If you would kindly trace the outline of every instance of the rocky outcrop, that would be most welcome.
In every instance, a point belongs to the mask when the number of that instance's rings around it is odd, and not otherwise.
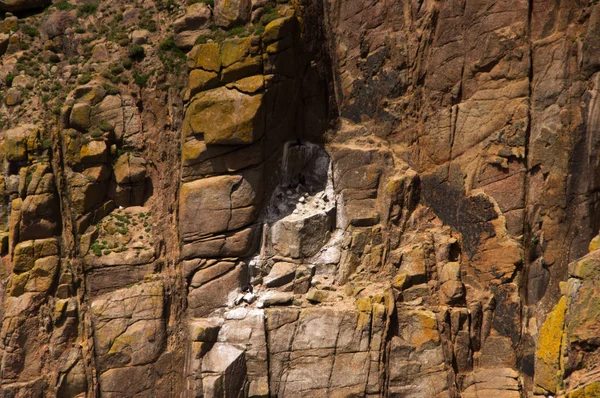
[[[595,1],[566,2],[450,1],[299,1],[227,0],[178,2],[45,2],[0,0],[0,167],[0,396],[10,397],[268,397],[594,397],[600,395],[597,284],[600,263],[597,208],[597,109],[599,6]]]

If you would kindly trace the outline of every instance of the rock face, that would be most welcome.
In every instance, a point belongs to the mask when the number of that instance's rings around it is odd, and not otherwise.
[[[0,0],[0,187],[0,397],[398,397],[447,398],[600,397],[600,204],[598,196],[600,114],[598,109],[600,6],[596,1],[392,1],[344,0],[310,1],[222,0],[181,3],[150,0],[143,3]]]
[[[41,8],[46,6],[51,2],[48,0],[2,0],[0,3],[0,11],[4,11],[15,12],[28,10],[32,9]]]

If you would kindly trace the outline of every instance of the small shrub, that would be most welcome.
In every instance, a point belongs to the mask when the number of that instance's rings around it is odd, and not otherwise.
[[[133,60],[137,60],[138,61],[143,59],[145,55],[145,53],[144,48],[140,45],[133,45],[129,47],[129,58]]]
[[[81,27],[77,27],[75,30],[75,33],[80,34],[81,34],[85,33],[85,29]]]
[[[261,17],[260,22],[265,26],[269,23],[280,17],[279,13],[278,13],[277,9],[276,9],[269,5],[264,6],[264,15]]]
[[[103,83],[103,87],[106,91],[108,95],[116,95],[120,93],[120,89],[107,83]]]
[[[539,243],[540,242],[539,237],[534,237],[531,241],[531,245],[534,249]]]
[[[124,71],[124,67],[122,65],[118,64],[112,64],[110,67],[110,72],[115,75],[119,75],[120,74]]]
[[[196,38],[194,45],[203,44],[207,43],[208,39],[210,39],[213,37],[209,35],[201,35]]]
[[[241,26],[238,26],[226,32],[226,37],[232,37],[237,36],[242,37],[248,34],[245,27]]]
[[[51,139],[47,138],[42,138],[41,140],[41,144],[43,149],[50,149],[52,145],[52,143]]]
[[[156,3],[158,9],[161,10],[171,10],[175,8],[175,1],[173,0],[166,0],[164,3],[163,0],[157,0]]]
[[[40,34],[38,30],[34,27],[25,24],[20,26],[20,30],[31,37],[38,37]]]
[[[142,88],[146,87],[148,79],[149,79],[150,75],[151,74],[140,74],[140,73],[136,71],[133,76],[134,78],[135,83],[141,88]]]
[[[140,22],[139,26],[141,29],[145,29],[151,32],[156,32],[157,28],[156,21],[150,18],[143,18]]]
[[[260,23],[256,25],[254,32],[254,34],[260,36],[264,33],[265,29],[265,26],[261,23]]]
[[[89,4],[84,4],[78,7],[78,11],[77,13],[78,17],[82,17],[86,15],[90,15],[96,13],[96,12],[98,8],[98,4],[96,3],[93,3]]]
[[[182,50],[176,46],[173,36],[169,36],[168,38],[159,44],[159,57],[163,64],[168,74],[178,73],[186,58],[186,54]]]
[[[90,72],[84,72],[80,78],[78,79],[78,83],[81,84],[85,84],[89,83],[92,79],[92,76]]]
[[[9,73],[5,78],[5,83],[7,87],[12,87],[12,85],[13,81],[16,76],[15,74],[11,73]]]
[[[93,253],[97,256],[101,256],[102,254],[102,250],[104,247],[97,242],[93,242],[90,247]]]
[[[132,68],[133,64],[133,62],[128,58],[127,58],[122,61],[122,63],[123,67],[128,70]]]
[[[53,5],[59,10],[65,11],[66,10],[74,9],[76,7],[67,1],[61,1]]]
[[[174,38],[172,35],[159,44],[159,49],[163,51],[182,51],[175,45]]]

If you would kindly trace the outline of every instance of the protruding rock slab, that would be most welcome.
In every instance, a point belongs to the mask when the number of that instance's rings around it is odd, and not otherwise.
[[[205,397],[232,397],[239,396],[238,394],[245,389],[246,379],[246,364],[244,351],[225,343],[217,343],[202,360],[203,388]]]
[[[255,220],[257,213],[257,205],[261,202],[262,194],[261,169],[247,171],[242,175],[229,175],[206,178],[183,184],[181,188],[180,201],[180,230],[184,240],[191,241],[204,235],[235,230],[246,226]]]
[[[206,143],[212,145],[230,145],[251,144],[263,136],[264,132],[264,119],[262,107],[262,94],[247,95],[237,90],[221,87],[215,89],[202,92],[194,97],[187,110],[184,122],[184,129],[187,134],[203,135]]]
[[[329,238],[335,223],[335,208],[330,208],[325,210],[317,210],[307,215],[299,216],[292,214],[276,222],[272,225],[270,233],[271,237],[271,243],[275,253],[286,257],[297,258],[309,257],[317,253],[325,244]]]
[[[219,277],[204,284],[197,288],[191,288],[188,294],[188,301],[189,311],[196,317],[203,317],[208,315],[217,308],[223,307],[232,302],[242,287],[246,286],[248,280],[246,263],[240,262],[233,268]]]

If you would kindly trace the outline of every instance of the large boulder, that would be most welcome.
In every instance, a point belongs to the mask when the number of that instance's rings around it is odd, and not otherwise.
[[[215,0],[215,23],[219,26],[225,28],[230,28],[237,25],[245,24],[250,21],[251,13],[251,0]]]
[[[255,171],[239,175],[220,176],[203,179],[183,184],[181,188],[180,201],[180,229],[184,240],[192,240],[203,235],[239,229],[253,222],[257,215],[257,204],[261,202],[262,192],[261,172]]]
[[[173,24],[173,28],[175,33],[174,37],[174,41],[177,46],[181,48],[191,48],[198,37],[206,32],[211,20],[211,10],[205,3],[195,3],[188,7],[184,16],[176,20]]]

